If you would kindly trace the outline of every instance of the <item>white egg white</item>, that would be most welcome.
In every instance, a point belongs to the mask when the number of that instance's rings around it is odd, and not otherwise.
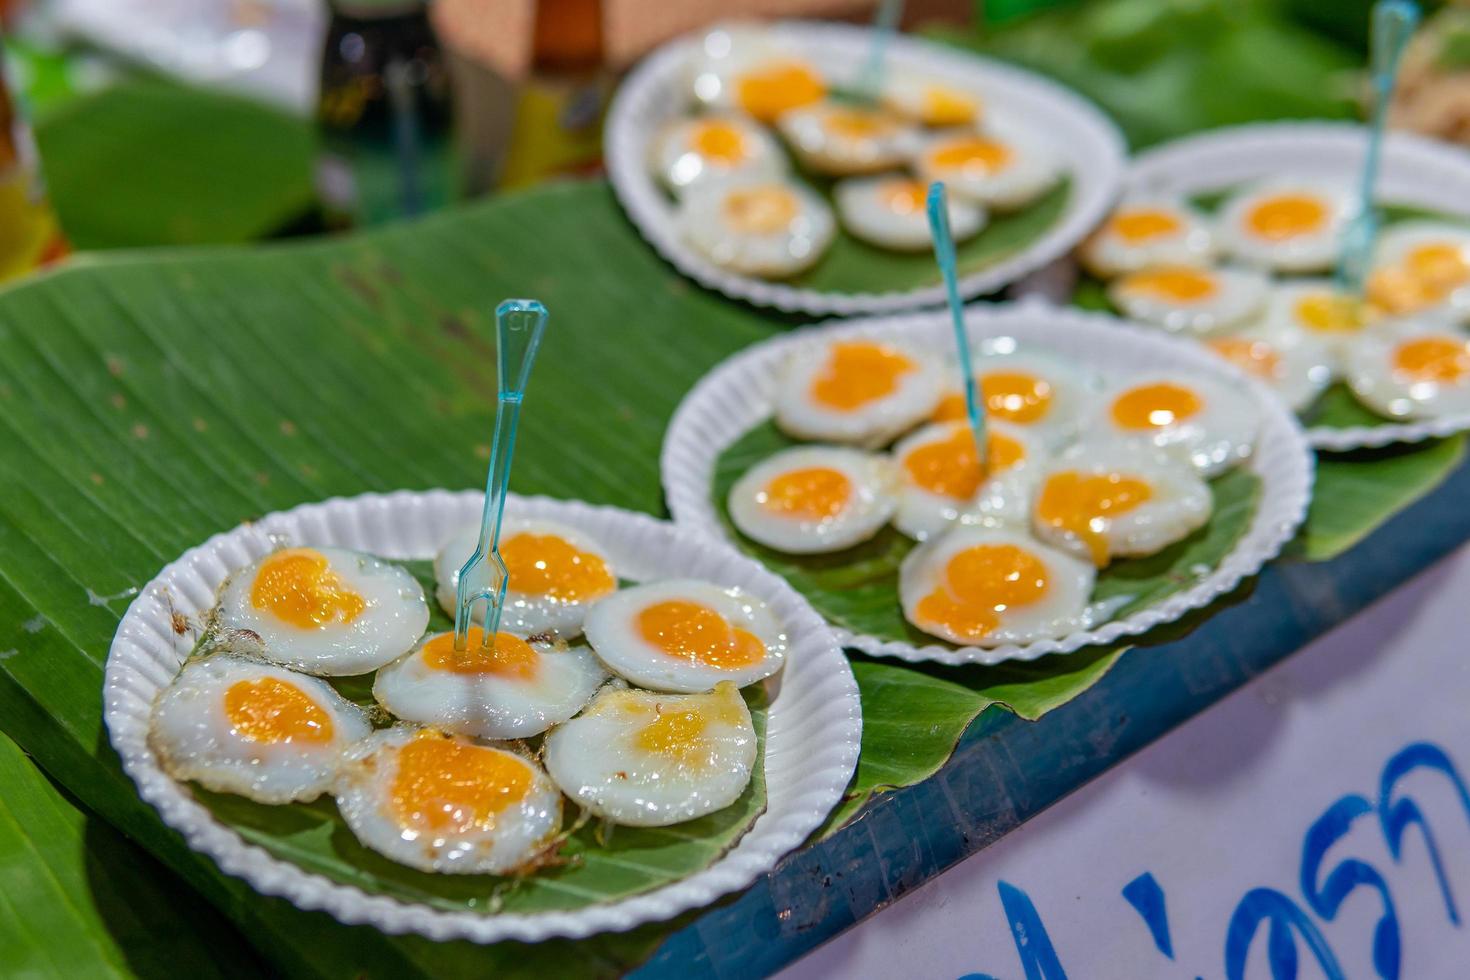
[[[1089,604],[1096,573],[1092,564],[1039,542],[1026,533],[1014,530],[962,526],[916,547],[903,561],[900,571],[900,599],[905,618],[918,629],[954,643],[986,647],[1057,637],[1091,626],[1094,614]],[[955,596],[947,584],[949,563],[965,552],[993,548],[1016,549],[1035,560],[1044,571],[1045,585],[1036,600],[1012,605],[999,596]],[[924,599],[937,592],[949,594],[961,607],[971,607],[997,616],[998,626],[983,635],[966,635],[922,614]]]
[[[767,278],[781,278],[799,273],[819,261],[835,236],[835,219],[826,201],[805,186],[784,178],[753,179],[734,178],[691,188],[683,197],[674,218],[682,236],[694,249],[719,266],[738,273]]]
[[[826,84],[817,68],[804,56],[796,45],[755,24],[733,23],[715,26],[700,39],[688,66],[690,90],[697,101],[713,108],[738,110],[755,116],[765,123],[773,123],[782,112],[817,100],[825,96]],[[775,104],[751,104],[742,91],[743,86],[763,79],[761,87],[779,97]],[[782,71],[796,73],[798,77],[778,78]]]
[[[1470,229],[1461,224],[1427,220],[1400,222],[1383,229],[1376,242],[1372,268],[1366,284],[1368,299],[1387,316],[1396,317],[1424,314],[1445,315],[1462,324],[1470,320]]]
[[[881,100],[887,108],[918,124],[939,128],[972,126],[981,122],[984,111],[984,101],[979,93],[941,80],[899,72],[890,72],[883,85]]]
[[[1327,352],[1334,371],[1340,370],[1348,352],[1374,320],[1372,313],[1359,299],[1343,294],[1332,280],[1324,278],[1287,280],[1272,287],[1264,319],[1266,327],[1277,332],[1297,335],[1324,348]]]
[[[1391,419],[1430,419],[1470,413],[1470,342],[1463,331],[1452,324],[1408,323],[1401,322],[1375,327],[1364,334],[1348,354],[1345,378],[1357,400],[1376,413]],[[1444,362],[1447,367],[1458,364],[1455,369],[1436,377],[1434,372],[1415,372],[1398,363],[1401,352],[1407,345],[1425,342],[1434,343],[1456,353]]]
[[[868,174],[901,166],[913,154],[918,138],[917,132],[905,121],[885,109],[827,101],[794,109],[780,116],[776,127],[805,170],[829,176]]]
[[[1217,230],[1220,244],[1226,252],[1241,263],[1284,272],[1303,273],[1327,270],[1337,261],[1343,230],[1353,214],[1356,196],[1346,185],[1338,182],[1282,177],[1254,184],[1231,195],[1218,211]],[[1293,199],[1310,200],[1320,208],[1320,221],[1308,228],[1298,230],[1269,218],[1272,208],[1281,208]]]
[[[177,780],[195,781],[211,791],[238,794],[264,804],[310,801],[330,789],[344,751],[371,732],[371,725],[364,711],[344,698],[323,680],[225,651],[188,662],[170,685],[156,699],[150,717],[149,742],[164,769]],[[267,732],[236,723],[227,706],[227,693],[236,688],[245,712],[260,719],[273,715],[273,702],[261,699],[260,686],[287,685],[316,707],[308,736],[274,738]]]
[[[373,733],[347,753],[334,792],[337,806],[352,833],[365,846],[397,862],[427,872],[457,874],[505,874],[535,863],[561,828],[562,796],[536,762],[519,752],[404,724]],[[465,752],[501,753],[515,758],[502,764],[523,766],[530,783],[526,793],[493,814],[482,814],[463,800],[439,797],[421,800],[402,800],[395,786],[403,750],[421,739],[453,743]],[[438,826],[417,816],[404,819],[397,810],[400,802],[416,807],[414,815],[449,816],[448,826]]]
[[[788,554],[811,554],[838,551],[870,539],[887,523],[895,509],[895,476],[887,458],[844,447],[824,446],[799,446],[776,453],[747,470],[731,487],[726,508],[737,529],[745,536],[768,547]],[[845,496],[833,511],[791,509],[786,498],[773,498],[768,489],[774,481],[787,474],[805,470],[831,471],[845,478]]]
[[[783,431],[797,438],[855,444],[868,447],[882,446],[927,417],[938,405],[942,389],[942,362],[938,357],[907,345],[856,338],[849,340],[807,344],[792,354],[782,372],[776,393],[775,424]],[[846,351],[873,352],[893,359],[899,369],[891,390],[849,406],[822,397],[823,386],[830,383],[842,384],[850,367]]]
[[[1049,463],[1039,477],[1032,516],[1032,530],[1040,540],[1102,567],[1115,558],[1153,555],[1207,524],[1214,504],[1209,488],[1192,464],[1158,449],[1136,443],[1107,440],[1078,443]],[[1113,507],[1100,507],[1092,514],[1078,498],[1079,489],[1067,485],[1079,479],[1084,482],[1105,481],[1103,485],[1138,482],[1146,487],[1147,500],[1122,508],[1113,497]],[[1085,526],[1079,528],[1073,519],[1079,516],[1085,519]],[[1086,501],[1089,491],[1082,489],[1079,495]]]
[[[764,602],[737,589],[726,589],[709,582],[676,578],[623,589],[594,606],[586,621],[586,636],[600,660],[613,673],[643,688],[680,693],[702,693],[727,680],[743,687],[776,673],[783,665],[789,643],[783,627]],[[694,656],[667,652],[644,634],[639,618],[646,609],[671,603],[689,604],[715,613],[731,628],[751,634],[765,649],[757,661],[737,666],[722,666]]]
[[[1108,287],[1109,300],[1126,317],[1176,333],[1204,335],[1245,322],[1259,313],[1266,299],[1269,283],[1264,274],[1246,268],[1190,266],[1152,266],[1116,278]]]
[[[573,599],[560,595],[518,588],[514,573],[508,582],[499,629],[524,637],[550,633],[566,640],[578,636],[588,606],[603,595],[616,589],[616,570],[604,547],[590,535],[570,526],[552,521],[511,519],[504,522],[501,534],[502,544],[519,535],[560,538],[578,551],[598,558],[611,574],[610,586],[605,593]],[[460,527],[441,548],[435,559],[436,598],[441,608],[452,617],[456,614],[458,576],[478,545],[480,523]],[[489,588],[490,568],[488,562],[480,567],[480,588]],[[473,620],[478,624],[484,615],[485,601],[479,600],[472,607]]]
[[[1332,350],[1313,335],[1277,326],[1268,320],[1245,329],[1207,338],[1204,342],[1211,351],[1265,384],[1294,412],[1304,411],[1314,403],[1334,378],[1338,361]]]
[[[771,178],[783,176],[788,169],[784,155],[776,141],[765,129],[745,117],[731,114],[719,114],[679,120],[667,125],[655,139],[651,155],[653,169],[665,186],[677,194],[691,187],[734,178]],[[719,143],[713,153],[707,145],[712,142]]]
[[[1086,269],[1097,277],[1106,279],[1157,265],[1209,265],[1217,251],[1212,221],[1196,208],[1177,196],[1140,195],[1123,201],[1102,225],[1079,249],[1079,256]]]
[[[757,739],[748,708],[734,683],[726,681],[704,694],[665,694],[607,687],[580,716],[554,729],[545,739],[544,760],[548,773],[565,794],[594,815],[621,825],[652,827],[680,823],[723,809],[736,801],[750,781],[757,756]]]
[[[1205,477],[1215,476],[1250,456],[1260,425],[1260,411],[1249,393],[1213,379],[1189,373],[1159,373],[1131,376],[1114,382],[1103,394],[1087,433],[1101,440],[1116,439],[1154,446],[1189,459]],[[1191,413],[1180,415],[1169,410],[1149,408],[1149,399],[1141,393],[1161,386],[1168,391],[1182,390],[1198,404]],[[1139,416],[1126,410],[1129,405],[1142,405],[1145,414]],[[1137,427],[1128,423],[1142,421]]]
[[[957,437],[972,438],[968,421],[931,423],[906,436],[893,449],[897,505],[892,524],[909,537],[923,542],[958,524],[989,526],[1025,525],[1028,501],[1034,484],[1034,473],[1048,453],[1043,444],[1024,429],[993,420],[986,423],[986,433],[993,447],[996,439],[1021,448],[1021,458],[998,469],[993,460],[975,493],[962,497],[927,486],[915,475],[923,469],[913,466],[915,451],[952,441]]]
[[[301,548],[273,553],[231,576],[223,588],[217,610],[218,626],[258,637],[260,655],[274,663],[325,677],[367,673],[400,656],[416,643],[428,624],[429,609],[419,582],[403,568],[368,555],[339,548]],[[259,608],[252,597],[258,575],[288,553],[325,559],[329,587],[360,597],[363,609],[349,620],[336,617],[303,628],[278,616],[269,605]]]
[[[933,245],[921,184],[914,194],[915,183],[906,177],[887,176],[851,178],[837,184],[833,193],[839,220],[851,235],[877,247],[903,251],[927,250]],[[968,240],[981,230],[988,220],[983,206],[955,197],[948,197],[947,207],[951,236],[957,242]]]
[[[999,211],[1011,211],[1024,207],[1051,189],[1061,179],[1062,171],[1056,152],[1042,135],[1014,121],[988,119],[980,128],[945,131],[930,137],[913,156],[912,167],[924,182],[943,181],[949,193]],[[980,152],[964,152],[971,145],[990,148]],[[959,160],[947,159],[948,154],[958,154]]]
[[[1056,448],[1072,440],[1093,402],[1100,383],[1096,375],[1078,364],[1018,344],[1013,337],[991,338],[979,344],[981,352],[972,362],[976,382],[987,418],[1024,430],[1049,447]],[[941,422],[967,417],[962,387],[956,384],[945,389],[934,417]],[[958,375],[958,370],[952,367],[946,373],[947,378]]]
[[[408,654],[378,671],[372,690],[377,701],[395,717],[452,733],[490,739],[528,738],[572,717],[590,700],[609,675],[588,647],[533,641],[528,644],[535,660],[531,664],[498,662],[496,657],[477,657],[473,648],[464,654],[462,668],[455,670],[454,661],[427,655],[453,639],[452,633],[430,635]],[[469,633],[472,646],[479,647],[483,634],[477,628]]]

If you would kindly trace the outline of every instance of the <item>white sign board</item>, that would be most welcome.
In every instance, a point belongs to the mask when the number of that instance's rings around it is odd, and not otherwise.
[[[1470,549],[1465,549],[980,853],[793,965],[783,978],[1089,978],[1470,978],[1470,676]]]

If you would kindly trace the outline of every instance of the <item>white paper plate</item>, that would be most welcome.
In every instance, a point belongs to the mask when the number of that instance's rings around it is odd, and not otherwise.
[[[1100,314],[1052,306],[1036,299],[1017,304],[976,305],[967,309],[966,319],[972,346],[987,338],[1014,337],[1022,346],[1045,350],[1102,372],[1135,373],[1174,369],[1210,376],[1249,394],[1261,408],[1262,428],[1249,466],[1262,480],[1262,497],[1246,532],[1220,564],[1189,587],[1128,616],[1058,638],[988,648],[915,645],[833,628],[841,644],[873,655],[954,664],[1031,660],[1046,654],[1072,652],[1089,645],[1111,643],[1175,619],[1225,594],[1278,553],[1304,520],[1314,473],[1314,457],[1296,420],[1265,387],[1193,343]],[[793,350],[816,339],[867,338],[906,342],[951,355],[955,347],[947,313],[928,313],[816,325],[753,346],[723,362],[695,386],[676,410],[662,448],[661,471],[667,502],[676,521],[715,539],[729,540],[713,501],[712,478],[717,458],[750,429],[772,417],[779,372]]]
[[[1128,191],[1148,191],[1192,196],[1230,188],[1255,180],[1284,174],[1357,181],[1366,147],[1366,128],[1351,123],[1291,122],[1231,127],[1164,144],[1139,156],[1128,173],[1126,186]],[[1384,142],[1377,193],[1379,201],[1428,209],[1470,220],[1470,152],[1409,134],[1393,133]],[[1429,420],[1343,428],[1311,427],[1307,437],[1314,447],[1332,452],[1421,441],[1470,429],[1469,413]]]
[[[213,605],[216,591],[228,575],[288,541],[295,544],[348,547],[395,559],[430,559],[452,530],[479,518],[483,496],[476,492],[433,491],[370,495],[302,506],[216,536],[166,567],[133,602],[118,628],[105,669],[105,717],[112,743],[143,798],[194,847],[262,893],[284,897],[303,909],[322,909],[346,924],[370,924],[388,933],[414,932],[435,940],[537,941],[555,937],[578,938],[666,919],[750,884],[814,831],[841,798],[857,764],[861,729],[859,694],[851,669],[823,621],[793,589],[754,561],[675,526],[626,511],[542,498],[509,498],[507,512],[514,517],[558,521],[586,531],[604,544],[621,572],[634,580],[689,576],[740,587],[765,600],[787,628],[791,650],[769,710],[765,760],[769,805],[735,846],[713,865],[677,882],[622,900],[569,912],[494,915],[443,911],[367,893],[305,871],[245,842],[196,801],[187,786],[170,779],[147,744],[148,717],[155,695],[173,679],[192,642],[171,629],[171,612],[197,617]]]
[[[1089,102],[1073,92],[1032,73],[905,36],[894,37],[886,53],[890,70],[933,77],[980,91],[995,111],[1018,117],[1050,137],[1070,174],[1069,198],[1064,212],[1047,232],[1022,251],[960,280],[960,293],[967,298],[997,290],[1066,253],[1100,221],[1112,203],[1122,178],[1125,152],[1122,137],[1111,121]],[[705,286],[758,305],[822,315],[888,312],[943,303],[943,288],[939,284],[906,292],[854,293],[819,292],[733,273],[712,263],[683,243],[673,223],[674,207],[648,170],[649,142],[667,121],[689,114],[685,68],[698,37],[686,37],[664,44],[636,67],[617,92],[610,109],[605,136],[605,157],[609,177],[618,199],[645,238],[682,273]],[[770,31],[797,44],[827,76],[851,78],[864,62],[870,38],[869,28],[816,22],[782,22],[770,25]]]

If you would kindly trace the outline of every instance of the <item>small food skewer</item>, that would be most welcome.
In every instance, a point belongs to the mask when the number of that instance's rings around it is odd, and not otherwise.
[[[927,211],[936,259],[945,283],[948,307],[950,312],[960,364],[968,418],[976,446],[977,456],[982,473],[986,465],[988,448],[983,407],[979,398],[964,320],[964,312],[957,285],[956,252],[949,226],[947,197],[944,182],[936,181],[929,186],[927,201]]]
[[[1368,141],[1360,182],[1358,208],[1345,230],[1337,272],[1339,289],[1352,296],[1361,296],[1380,222],[1374,200],[1374,192],[1381,155],[1381,145],[1386,126],[1387,110],[1392,97],[1401,55],[1419,22],[1420,12],[1414,0],[1378,0],[1373,9],[1370,66],[1372,105]]]
[[[475,551],[460,570],[457,583],[454,650],[466,650],[474,602],[487,600],[482,625],[482,644],[494,646],[507,588],[508,572],[499,551],[500,532],[521,404],[529,376],[549,315],[538,300],[505,300],[496,308],[497,344],[498,401],[479,540]],[[488,568],[488,583],[480,585],[482,566]]]
[[[885,78],[885,59],[887,46],[901,19],[904,7],[904,0],[881,0],[875,11],[872,29],[872,36],[867,57],[858,81],[857,90],[868,101],[876,103],[880,98]]]

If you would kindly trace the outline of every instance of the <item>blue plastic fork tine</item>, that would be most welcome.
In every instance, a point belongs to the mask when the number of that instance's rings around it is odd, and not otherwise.
[[[958,292],[956,252],[949,225],[946,190],[943,182],[936,181],[929,186],[927,201],[927,211],[934,251],[946,288],[946,294],[960,365],[967,415],[981,468],[986,465],[988,446],[983,408],[976,386],[962,303]]]

